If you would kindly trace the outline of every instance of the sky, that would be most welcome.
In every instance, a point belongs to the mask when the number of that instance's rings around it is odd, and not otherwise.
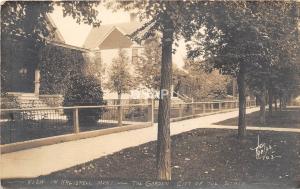
[[[83,47],[82,46],[92,27],[86,24],[77,24],[75,20],[71,17],[63,17],[62,11],[61,7],[56,6],[53,11],[50,15],[66,42],[68,44],[76,46]],[[130,18],[129,13],[121,11],[116,12],[112,12],[112,11],[107,9],[100,5],[97,9],[98,9],[99,13],[98,17],[103,25],[108,24],[118,23],[125,22],[129,22]],[[179,48],[176,48],[176,52],[173,56],[173,62],[179,66],[177,67],[183,67],[183,60],[185,56],[186,52],[185,47],[183,40],[179,40]]]

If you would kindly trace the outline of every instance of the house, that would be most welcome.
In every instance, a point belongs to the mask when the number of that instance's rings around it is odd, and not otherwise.
[[[8,38],[3,40],[2,49],[1,48],[2,60],[2,67],[6,72],[5,84],[7,84],[5,87],[5,91],[9,92],[34,93],[38,94],[39,76],[37,65],[38,65],[36,54],[36,49],[32,49],[31,45],[25,41],[13,39]],[[66,44],[63,38],[50,16],[47,15],[46,17],[47,28],[49,31],[53,31],[51,38],[46,39],[48,43],[53,42],[57,43]]]
[[[142,22],[137,21],[135,13],[130,13],[130,22],[124,23],[120,23],[105,25],[101,25],[97,27],[92,28],[85,41],[83,45],[83,48],[89,49],[92,53],[94,57],[100,57],[96,63],[102,65],[99,67],[105,67],[107,71],[112,64],[112,60],[118,55],[118,50],[122,49],[126,51],[128,56],[132,58],[130,64],[134,66],[134,63],[143,52],[143,43],[139,44],[130,38],[130,35],[136,31],[143,26]],[[145,99],[159,96],[159,92],[157,91],[153,95],[153,91],[142,86],[139,86],[138,89],[131,90],[129,94],[122,94],[122,99]],[[112,92],[108,90],[103,86],[104,95],[104,99],[118,99],[117,94]],[[173,85],[171,93],[174,101],[179,100],[178,98],[179,94],[174,96],[173,89]],[[106,71],[103,75],[103,83],[109,77]],[[132,71],[135,69],[132,67]]]
[[[41,76],[39,68],[41,59],[41,51],[50,46],[60,51],[74,51],[85,56],[89,53],[89,50],[66,44],[64,39],[50,16],[46,15],[47,30],[52,31],[52,35],[45,39],[48,47],[42,47],[38,49],[31,49],[26,43],[21,40],[11,39],[5,39],[5,45],[2,41],[1,56],[1,90],[6,93],[5,97],[1,96],[1,106],[7,102],[5,106],[7,108],[20,108],[45,107],[49,105],[42,102],[50,99],[52,105],[57,107],[57,101],[62,102],[62,96],[58,94],[44,95],[40,95],[41,81]],[[17,103],[11,103],[12,101]]]
[[[139,44],[132,40],[132,39],[128,36],[144,25],[140,22],[136,21],[136,17],[133,13],[130,16],[130,22],[105,25],[101,25],[98,27],[93,27],[87,37],[83,45],[83,48],[89,49],[94,56],[98,56],[101,62],[97,62],[97,64],[101,64],[101,67],[105,67],[107,71],[112,63],[112,60],[117,57],[119,49],[125,50],[127,55],[129,56],[131,60],[130,64],[133,65],[134,61],[137,61],[138,56],[140,56],[143,50],[143,46]],[[129,94],[123,94],[122,97],[123,99],[134,98],[148,98],[149,96],[148,94],[139,90],[134,90]],[[117,93],[112,93],[104,88],[104,99],[117,99]],[[104,83],[107,76],[107,72],[105,72],[103,77],[104,79]]]

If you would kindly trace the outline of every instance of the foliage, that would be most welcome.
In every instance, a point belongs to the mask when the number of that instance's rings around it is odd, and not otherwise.
[[[218,70],[215,70],[210,73],[207,73],[203,67],[198,65],[204,65],[205,63],[206,62],[198,63],[200,62],[195,62],[191,60],[187,60],[186,59],[184,69],[185,67],[186,73],[180,78],[182,78],[181,85],[185,85],[189,88],[189,92],[184,94],[189,94],[195,99],[193,100],[215,99],[223,99],[226,97],[227,93],[227,88],[230,82],[230,77],[226,76],[220,74]]]
[[[102,64],[101,53],[99,52],[90,52],[88,53],[84,53],[84,58],[86,61],[84,68],[84,70],[85,74],[90,75],[92,75],[100,81],[104,80],[104,75],[106,68],[104,64]]]
[[[156,37],[150,38],[145,40],[143,47],[144,47],[144,51],[135,64],[136,78],[138,82],[150,89],[159,90],[160,79],[161,63],[161,45],[157,36]]]
[[[258,87],[262,79],[267,79],[276,73],[271,71],[275,67],[295,66],[295,57],[299,51],[299,41],[295,38],[296,30],[294,10],[294,6],[293,2],[209,2],[203,11],[201,20],[205,19],[205,28],[201,31],[190,37],[195,40],[189,46],[189,57],[203,57],[208,60],[209,65],[207,67],[211,70],[216,68],[221,70],[222,73],[236,76],[240,68],[240,64],[246,65],[247,73],[252,72],[247,75],[253,79],[258,79],[256,83]]]
[[[13,82],[15,78],[20,79],[19,77],[11,78],[12,75],[15,76],[14,71],[19,71],[20,67],[26,67],[28,70],[27,78],[22,78],[22,80],[26,80],[27,84],[25,88],[26,92],[32,92],[32,85],[34,70],[38,66],[39,60],[39,50],[46,45],[46,41],[54,39],[56,28],[50,27],[47,13],[53,12],[55,6],[61,6],[63,11],[63,16],[71,16],[78,23],[92,24],[97,26],[101,23],[97,18],[98,12],[95,8],[101,1],[86,2],[82,1],[32,1],[34,2],[26,1],[6,1],[1,7],[1,55],[5,57],[5,61],[2,61],[1,80],[5,84],[1,84],[2,89],[15,91],[16,90],[5,87]],[[11,68],[13,68],[13,72],[11,72]],[[18,51],[15,50],[16,47]]]
[[[47,13],[53,12],[55,6],[61,6],[63,9],[63,16],[71,16],[78,23],[93,24],[97,26],[101,23],[97,18],[98,12],[95,8],[95,6],[99,5],[100,1],[87,2],[83,1],[43,1],[39,2],[19,1],[6,1],[1,7],[1,34],[7,37],[8,36],[11,38],[16,40],[25,39],[31,40],[34,44],[45,42],[45,38],[48,37],[50,38],[54,31],[49,31],[49,27],[47,27],[47,18],[46,20]]]
[[[112,60],[112,64],[109,71],[108,72],[108,80],[106,84],[107,88],[113,92],[116,92],[119,96],[124,93],[128,93],[134,86],[134,79],[130,72],[129,58],[124,49],[119,49],[118,54],[119,55]]]
[[[246,76],[251,77],[251,83],[257,83],[264,79],[266,74],[269,88],[269,97],[274,89],[274,84],[273,80],[275,67],[279,68],[285,65],[292,66],[299,51],[299,42],[296,38],[296,22],[294,2],[278,1],[280,2],[250,2],[246,1],[228,2],[215,2],[211,1],[206,3],[202,13],[199,13],[200,21],[204,19],[205,29],[187,37],[194,40],[189,46],[189,57],[196,58],[203,57],[208,60],[210,70],[214,69],[218,69],[224,74],[237,76],[239,95],[239,136],[245,136],[245,80]],[[270,108],[272,106],[272,98],[269,99]],[[257,89],[259,85],[254,84]]]
[[[262,39],[257,34],[257,30],[255,26],[257,26],[250,22],[253,20],[252,15],[248,15],[247,9],[243,7],[244,3],[234,2],[211,2],[206,6],[208,13],[205,18],[206,19],[204,31],[203,33],[200,32],[193,36],[194,42],[188,45],[189,51],[189,57],[195,58],[203,55],[203,58],[208,60],[207,62],[212,65],[210,69],[220,69],[221,73],[233,75],[236,75],[239,70],[239,64],[256,64],[261,57],[260,53],[262,48],[259,42]]]
[[[103,94],[101,86],[98,81],[97,79],[96,79],[92,76],[77,75],[73,77],[72,78],[72,82],[69,86],[64,97],[63,105],[66,106],[93,106],[104,105],[106,104],[104,100],[103,99]],[[103,108],[87,108],[85,109],[79,109],[79,119],[81,123],[94,123],[98,121],[101,117],[104,110]],[[65,113],[70,121],[71,120],[73,115],[72,112],[69,110],[65,110]]]
[[[45,94],[59,94],[64,95],[69,85],[71,85],[74,75],[79,75],[83,74],[82,70],[87,63],[83,57],[83,52],[53,45],[50,44],[41,49],[40,58],[41,85],[40,93]]]
[[[174,36],[177,40],[181,35],[187,35],[196,31],[201,27],[201,23],[200,18],[194,22],[196,24],[190,24],[194,16],[199,16],[193,13],[200,11],[201,7],[205,2],[201,2],[192,0],[188,1],[126,1],[119,0],[106,3],[107,7],[115,10],[122,9],[126,11],[132,11],[136,12],[139,16],[141,20],[148,20],[144,25],[131,35],[135,40],[140,41],[145,40],[156,35],[159,32],[163,32],[167,25],[168,20],[171,19],[172,24],[174,31]]]
[[[217,70],[211,73],[205,73],[204,65],[200,68],[198,64],[191,61],[186,61],[185,68],[186,72],[176,67],[176,65],[173,65],[173,84],[176,89],[177,85],[179,88],[177,92],[180,94],[188,95],[189,97],[200,100],[200,99],[213,98],[224,98],[226,95],[226,88],[229,81],[229,77],[220,75]],[[135,64],[135,68],[137,75],[137,81],[145,86],[150,89],[159,90],[160,81],[161,61],[161,45],[159,41],[158,36],[144,40],[144,50],[141,57],[139,57],[139,61]]]
[[[198,7],[196,3],[197,1],[118,1],[107,6],[111,7],[114,5],[115,9],[133,10],[138,12],[141,17],[145,17],[148,21],[139,29],[130,36],[133,37],[138,41],[146,39],[162,31],[162,55],[161,62],[160,87],[161,91],[166,90],[170,91],[172,80],[172,47],[174,38],[178,38],[180,34],[185,32],[184,28],[192,29],[196,29],[200,27],[200,24],[191,26],[190,23],[192,20],[191,15]],[[171,99],[169,94],[165,98],[161,98],[159,102],[158,123],[157,155],[157,159],[158,179],[165,180],[171,180],[171,170],[170,129],[170,103]]]

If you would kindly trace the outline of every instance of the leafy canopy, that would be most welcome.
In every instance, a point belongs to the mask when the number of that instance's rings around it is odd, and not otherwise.
[[[129,58],[124,49],[119,49],[118,54],[118,56],[113,59],[112,63],[108,72],[108,81],[106,84],[107,88],[113,92],[115,92],[119,95],[123,94],[124,93],[128,93],[134,86],[134,80],[130,71],[131,67],[130,69],[129,62],[130,62]]]
[[[18,40],[23,39],[30,39],[34,42],[45,42],[45,38],[51,38],[51,35],[53,35],[53,31],[49,31],[48,23],[46,18],[47,14],[53,12],[55,6],[61,6],[63,11],[63,16],[70,16],[75,19],[77,23],[92,24],[99,27],[100,21],[97,19],[98,11],[94,8],[102,2],[100,1],[36,1],[32,2],[26,1],[8,1],[3,5],[1,7],[1,32],[3,37],[7,37]]]

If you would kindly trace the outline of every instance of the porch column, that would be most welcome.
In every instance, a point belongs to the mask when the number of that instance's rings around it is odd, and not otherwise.
[[[38,69],[35,70],[35,74],[34,89],[34,93],[37,95],[39,95],[40,89],[40,70]]]

